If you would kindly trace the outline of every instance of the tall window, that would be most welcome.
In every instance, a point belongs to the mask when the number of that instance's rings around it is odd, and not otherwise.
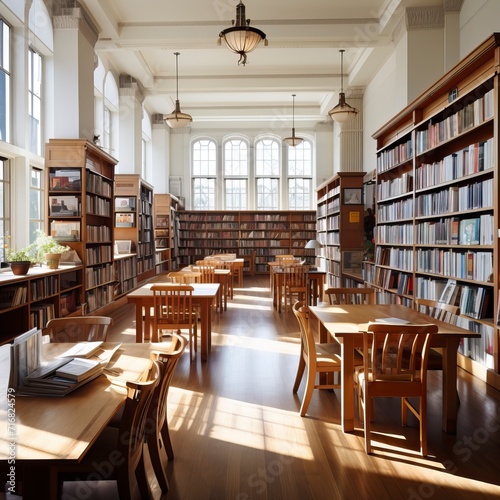
[[[10,142],[10,126],[11,112],[10,108],[11,66],[10,56],[11,42],[10,27],[1,20],[0,21],[0,140],[6,142]]]
[[[37,168],[31,167],[30,194],[30,243],[36,239],[36,230],[44,230],[44,212],[43,171]]]
[[[288,206],[290,210],[310,210],[312,201],[312,149],[310,141],[304,140],[299,146],[288,148],[288,162],[287,166],[288,188]]]
[[[279,207],[279,187],[280,165],[280,150],[278,142],[272,139],[264,139],[256,143],[255,154],[256,194],[257,192],[256,208],[264,210],[277,210]]]
[[[42,72],[42,57],[31,49],[29,51],[29,79],[28,83],[29,103],[30,138],[30,143],[29,145],[30,151],[41,156],[41,94]]]
[[[112,132],[111,128],[112,126],[111,113],[110,109],[106,106],[104,106],[103,129],[102,133],[103,135],[101,144],[106,151],[110,152],[111,148],[111,136]]]
[[[192,200],[193,209],[198,210],[211,210],[215,209],[215,200],[217,169],[216,143],[211,140],[199,140],[193,143],[192,154],[192,166],[193,170],[192,187]]]
[[[243,140],[235,139],[226,142],[224,148],[224,175],[225,197],[225,208],[229,210],[243,210],[247,209],[248,161],[248,146]]]
[[[10,229],[10,176],[8,159],[0,158],[0,242],[2,243],[0,246],[0,260],[5,262],[5,244],[13,244],[6,239],[11,234]]]

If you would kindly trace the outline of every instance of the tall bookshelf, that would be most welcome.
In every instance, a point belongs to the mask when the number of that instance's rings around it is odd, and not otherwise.
[[[83,308],[86,313],[92,312],[113,302],[114,298],[113,241],[113,211],[114,167],[118,161],[86,139],[50,139],[45,148],[45,161],[48,191],[48,230],[53,237],[74,249],[82,261],[84,269],[83,274]],[[62,201],[69,210],[53,207]]]
[[[319,253],[317,261],[319,268],[327,272],[326,283],[329,287],[350,286],[355,286],[363,281],[362,276],[364,204],[363,199],[363,186],[364,172],[340,172],[325,182],[317,188],[317,222],[318,240],[323,246]]]
[[[154,228],[155,252],[155,260],[156,274],[160,274],[178,268],[177,259],[179,242],[178,241],[178,211],[183,208],[180,200],[172,194],[154,194]]]
[[[460,307],[460,315],[451,319],[461,326],[481,333],[481,338],[464,341],[459,348],[459,365],[487,380],[499,371],[498,326],[499,273],[498,144],[499,75],[498,70],[500,35],[494,34],[467,56],[418,98],[374,134],[377,144],[376,218],[375,237],[376,243],[373,285],[379,289],[378,301],[397,303],[413,306],[416,298],[440,299],[447,284],[455,289],[456,302]]]
[[[250,256],[255,250],[255,272],[264,274],[269,272],[268,262],[275,260],[276,255],[289,254],[314,262],[314,256],[311,251],[304,248],[308,240],[316,238],[316,213],[312,211],[274,211],[270,212],[260,211],[181,211],[179,215],[180,232],[179,257],[181,265],[187,265],[210,254],[219,253],[236,253],[239,257]]]
[[[155,275],[155,254],[153,220],[153,187],[136,174],[116,174],[115,179],[114,214],[115,241],[131,241],[131,249],[136,255],[137,279],[140,282]]]

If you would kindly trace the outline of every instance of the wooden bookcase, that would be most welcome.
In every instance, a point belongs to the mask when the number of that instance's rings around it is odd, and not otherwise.
[[[172,270],[177,269],[178,241],[178,230],[176,226],[178,225],[178,211],[182,209],[182,205],[179,199],[170,194],[154,194],[154,236],[156,253],[155,258],[156,274],[160,274]]]
[[[0,344],[9,342],[18,335],[34,327],[44,328],[49,319],[75,314],[80,314],[83,294],[83,266],[65,265],[56,270],[52,270],[46,267],[32,267],[26,276],[14,276],[11,270],[0,273],[0,322],[5,326],[1,329]]]
[[[208,255],[216,253],[235,253],[240,257],[251,256],[255,251],[255,272],[264,274],[269,272],[268,262],[275,260],[276,255],[289,254],[314,262],[314,254],[309,250],[303,249],[308,240],[316,238],[316,215],[314,211],[274,211],[270,212],[260,211],[183,211],[179,213],[180,232],[179,257],[181,266],[189,264]]]
[[[499,232],[498,166],[499,142],[499,81],[498,68],[500,35],[494,34],[467,56],[418,98],[374,134],[377,144],[375,262],[370,277],[372,284],[380,290],[378,301],[402,303],[413,307],[416,298],[439,299],[447,283],[454,285],[461,314],[452,319],[461,326],[481,333],[481,339],[464,340],[459,349],[459,365],[489,381],[492,373],[498,374],[499,262],[498,236]]]
[[[48,232],[64,244],[68,245],[75,250],[82,261],[84,270],[82,278],[84,290],[83,295],[84,313],[90,313],[111,303],[114,298],[113,235],[113,211],[114,169],[117,161],[101,149],[85,139],[50,139],[45,148],[45,161],[48,191]]]
[[[115,179],[114,214],[115,241],[131,241],[131,252],[136,254],[137,281],[140,282],[155,275],[155,253],[153,223],[153,187],[142,179],[136,174],[116,174]]]
[[[317,222],[318,240],[324,247],[320,249],[317,261],[318,267],[327,272],[326,283],[328,287],[354,286],[363,282],[362,273],[364,223],[363,180],[365,174],[361,172],[340,172],[325,182],[317,188]]]

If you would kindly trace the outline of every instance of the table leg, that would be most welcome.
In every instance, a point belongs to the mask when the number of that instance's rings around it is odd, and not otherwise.
[[[201,300],[200,303],[201,325],[200,331],[201,335],[201,361],[207,361],[208,352],[211,346],[211,307],[210,300]]]
[[[353,336],[346,335],[343,339],[341,346],[342,370],[341,395],[341,423],[343,432],[350,432],[354,430],[354,374],[354,341]]]
[[[143,338],[143,308],[142,303],[136,302],[135,301],[136,315],[136,343],[142,343],[144,339]]]
[[[450,336],[446,341],[446,346],[443,350],[443,374],[442,385],[443,397],[442,420],[442,429],[445,433],[452,434],[456,434],[457,430],[458,397],[457,392],[457,354],[460,338]]]

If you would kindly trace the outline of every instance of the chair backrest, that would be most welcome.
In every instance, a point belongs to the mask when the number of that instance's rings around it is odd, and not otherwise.
[[[367,330],[363,335],[364,371],[367,375],[368,383],[380,382],[385,383],[391,382],[412,384],[425,386],[426,381],[427,365],[431,336],[439,331],[435,324],[403,324],[369,323]],[[397,388],[394,387],[395,393],[389,388],[382,394],[389,396],[398,396]]]
[[[300,264],[295,264],[291,265],[283,265],[283,275],[284,279],[283,281],[285,288],[295,288],[293,289],[304,288],[304,290],[307,286],[308,274],[308,267]]]
[[[292,307],[295,316],[299,324],[301,340],[301,347],[302,351],[308,359],[308,363],[316,364],[316,350],[314,338],[312,333],[310,330],[307,315],[307,308],[303,301],[296,301]]]
[[[172,271],[167,276],[171,281],[173,283],[190,284],[199,282],[201,275],[201,273],[189,271]]]
[[[108,328],[113,323],[112,318],[104,316],[69,316],[71,317],[57,318],[48,321],[46,327],[51,342],[71,342],[94,341],[106,341]]]
[[[324,292],[328,297],[331,305],[361,304],[375,304],[375,298],[376,288],[363,288],[359,287],[357,288],[329,288]]]
[[[160,325],[165,324],[170,325],[191,325],[193,321],[193,316],[192,293],[194,289],[191,285],[179,284],[158,284],[151,287],[153,294],[153,325],[155,329]]]
[[[155,390],[152,402],[149,408],[149,418],[156,423],[155,427],[158,434],[165,423],[167,411],[167,397],[170,384],[177,364],[184,351],[188,341],[182,336],[175,333],[171,335],[172,342],[170,351],[168,353],[158,352],[153,352],[151,356],[152,360],[158,361],[160,370],[160,381]]]
[[[201,274],[200,278],[200,282],[203,283],[214,283],[215,281],[215,267],[211,265],[203,264],[205,265],[193,266],[192,265],[192,269],[194,272],[198,272]]]
[[[132,382],[128,381],[126,384],[128,393],[119,427],[119,436],[117,445],[117,449],[121,454],[122,457],[126,457],[126,462],[122,465],[127,467],[129,474],[134,475],[138,464],[141,458],[146,434],[147,419],[149,412],[149,408],[156,388],[160,381],[160,366],[158,361],[152,361],[150,368],[138,382]]]
[[[436,300],[419,298],[415,301],[416,308],[417,310],[434,318],[444,321],[450,322],[452,318],[452,315],[460,315],[460,308],[459,306],[437,301]]]

